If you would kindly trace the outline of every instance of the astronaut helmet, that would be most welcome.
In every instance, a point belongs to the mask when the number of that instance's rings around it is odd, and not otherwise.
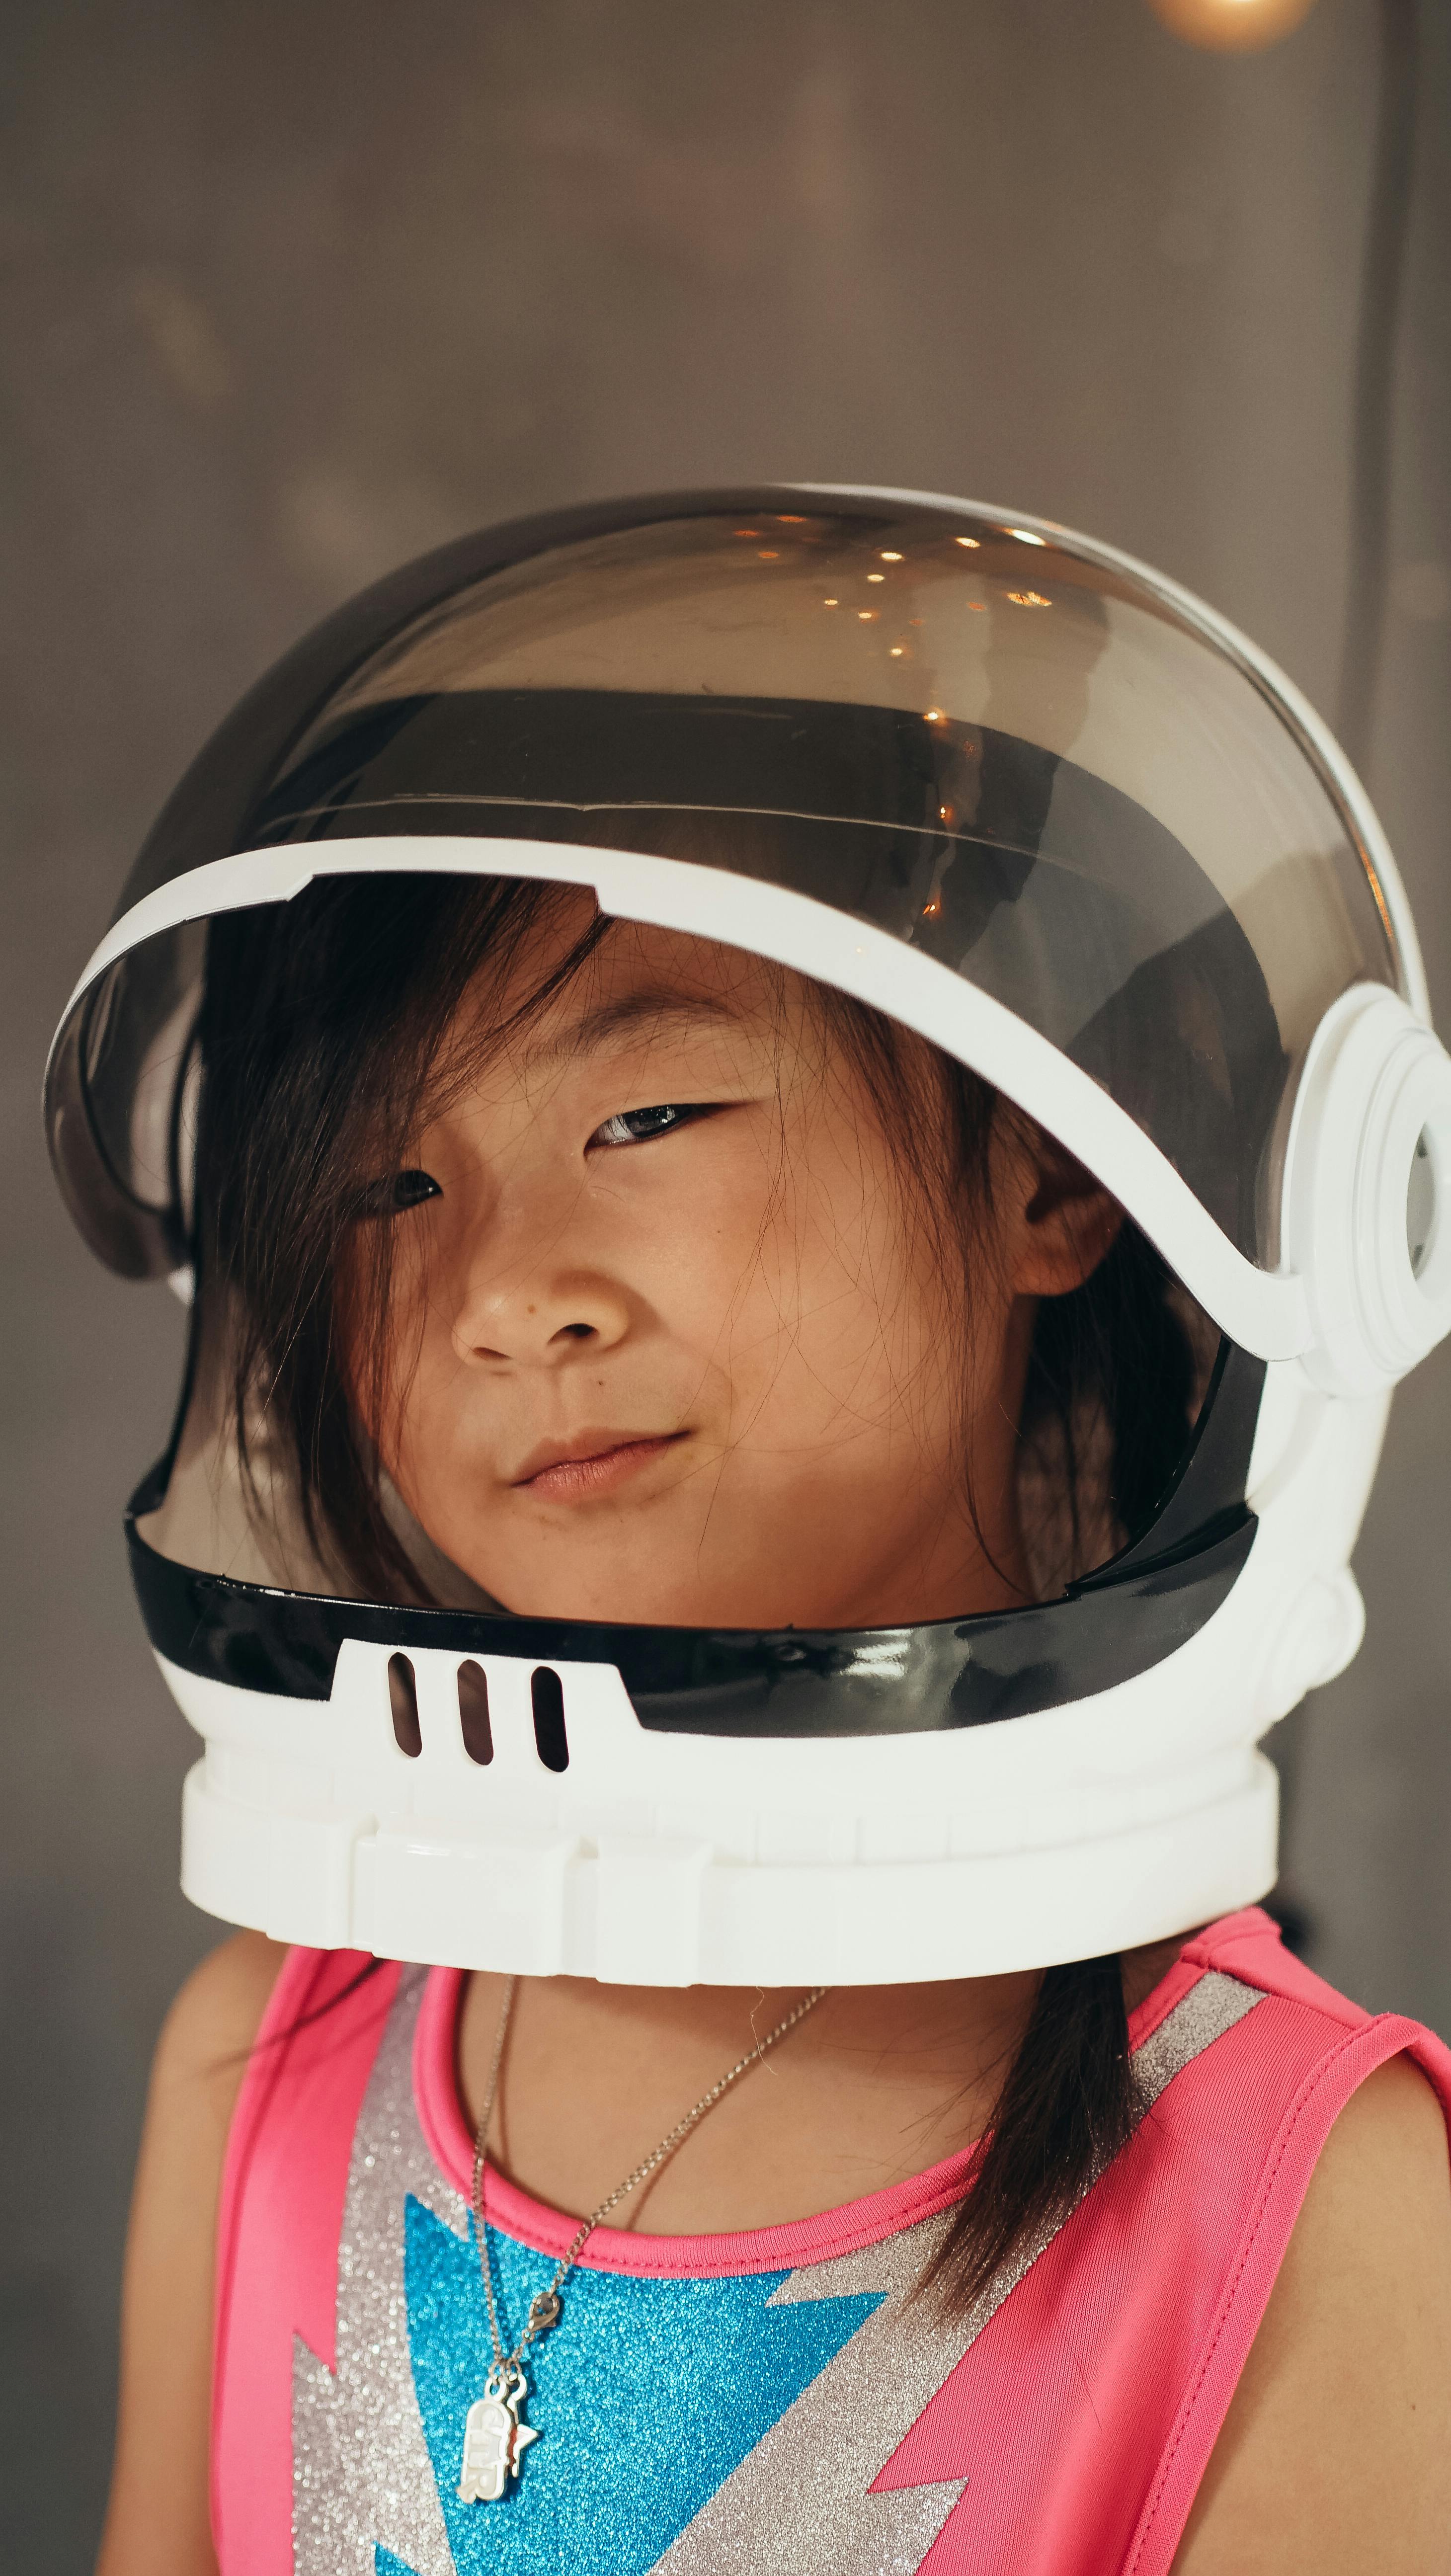
[[[156,823],[60,1024],[46,1081],[51,1156],[77,1226],[111,1269],[195,1296],[187,1383],[171,1443],[126,1520],[137,1598],[163,1675],[203,1745],[184,1792],[183,1885],[199,1906],[282,1939],[470,1968],[673,1984],[909,1981],[1047,1965],[1142,1944],[1261,1897],[1275,1880],[1276,1788],[1261,1736],[1357,1650],[1363,1617],[1349,1564],[1394,1385],[1451,1327],[1451,1065],[1432,1031],[1413,925],[1383,833],[1342,753],[1290,682],[1213,610],[1121,552],[1026,514],[918,493],[781,485],[593,505],[484,531],[406,567],[329,618],[259,682],[201,752]],[[235,1356],[286,1377],[248,1303],[273,1254],[219,1266],[206,1193],[245,1193],[287,1109],[286,1058],[308,1009],[332,1012],[334,1081],[355,1101],[388,977],[425,958],[435,987],[496,928],[565,896],[593,920],[719,944],[892,1026],[1022,1116],[1123,1211],[1116,1293],[1135,1297],[1179,1390],[1131,1475],[1099,1405],[1022,1446],[1023,1485],[1039,1480],[1032,1594],[1003,1607],[860,1626],[642,1624],[519,1608],[471,1580],[381,1480],[373,1518],[331,1511],[326,1460],[357,1463],[336,1395],[313,1444],[284,1438]]]

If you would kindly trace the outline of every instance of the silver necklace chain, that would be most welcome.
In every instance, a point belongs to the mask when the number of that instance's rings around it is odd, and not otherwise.
[[[655,2148],[582,2222],[558,2263],[549,2286],[531,2300],[526,2323],[511,2352],[505,2353],[498,2319],[491,2252],[483,2198],[486,2139],[493,2113],[518,1980],[509,1978],[494,2048],[486,2095],[476,2135],[471,2199],[494,2358],[494,2378],[505,2388],[523,2384],[522,2359],[531,2342],[556,2324],[562,2311],[561,2288],[591,2233],[622,2198],[650,2177],[733,2085],[754,2067],[814,2009],[829,1989],[817,1986],[752,2049],[716,2081]]]

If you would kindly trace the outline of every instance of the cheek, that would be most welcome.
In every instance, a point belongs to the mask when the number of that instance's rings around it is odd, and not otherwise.
[[[819,1116],[789,1126],[768,1183],[758,1194],[750,1262],[736,1272],[737,1298],[729,1340],[735,1390],[759,1404],[762,1435],[789,1428],[839,1437],[845,1415],[855,1435],[871,1427],[898,1437],[911,1429],[916,1448],[941,1446],[960,1415],[961,1321],[930,1245],[912,1223],[885,1145],[846,1122]]]
[[[737,1345],[745,1316],[756,1317],[745,1338],[759,1329],[758,1307],[774,1229],[773,1206],[780,1178],[758,1136],[744,1120],[701,1129],[699,1146],[682,1154],[674,1170],[640,1174],[641,1186],[620,1197],[604,1259],[638,1297],[640,1312],[707,1365],[722,1366]]]

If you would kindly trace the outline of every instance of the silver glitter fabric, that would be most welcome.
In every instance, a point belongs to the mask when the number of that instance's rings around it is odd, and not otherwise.
[[[1135,2053],[1134,2066],[1140,2090],[1141,2111],[1151,2106],[1170,2081],[1265,1998],[1261,1991],[1222,1971],[1207,1971]]]
[[[926,2304],[908,2309],[909,2294],[948,2221],[944,2215],[848,2256],[792,2272],[773,2296],[773,2305],[871,2290],[886,2294],[881,2304],[712,2497],[657,2564],[666,2576],[843,2576],[913,2576],[962,2490],[960,2482],[872,2495],[870,2484],[959,2358],[976,2329],[971,2319],[944,2326]]]
[[[951,2218],[944,2213],[852,2254],[784,2273],[660,2280],[583,2268],[565,2291],[565,2317],[541,2349],[528,2411],[541,2436],[516,2487],[499,2504],[461,2506],[456,2497],[458,2434],[489,2359],[475,2252],[466,2207],[432,2162],[413,2103],[411,2052],[424,1972],[405,1970],[363,2102],[352,2152],[339,2254],[336,2373],[297,2343],[294,2374],[294,2524],[297,2576],[469,2576],[477,2570],[567,2570],[582,2576],[914,2576],[964,2491],[962,2480],[871,2493],[872,2484],[973,2342],[1057,2232],[1053,2226],[1000,2271],[968,2316],[952,2320],[910,2293]],[[1146,2109],[1182,2069],[1261,2000],[1258,1990],[1214,1972],[1201,1978],[1135,2057]],[[507,2315],[521,2314],[553,2266],[497,2232],[494,2264]]]
[[[416,2576],[456,2576],[413,2383],[404,2279],[404,2211],[410,2195],[456,2236],[468,2227],[464,2202],[442,2177],[425,2144],[413,2099],[412,2058],[415,2025],[427,1971],[405,1968],[368,2083],[353,2142],[338,2255],[336,2372],[329,2372],[299,2337],[293,2342],[294,2576],[373,2576],[379,2549],[396,2557]]]

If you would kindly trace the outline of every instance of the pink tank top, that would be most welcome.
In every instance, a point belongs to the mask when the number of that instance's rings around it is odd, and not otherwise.
[[[471,2150],[453,2073],[460,1975],[389,1966],[353,1985],[366,1963],[353,1954],[290,1952],[240,2094],[228,2152],[220,2222],[213,2422],[213,2523],[222,2576],[499,2576],[645,2576],[1163,2576],[1171,2561],[1325,2137],[1356,2085],[1399,2050],[1417,2058],[1451,2114],[1451,2052],[1409,2020],[1360,2012],[1287,1954],[1258,1908],[1222,1920],[1190,1943],[1130,2025],[1147,2111],[1130,2143],[1053,2234],[1015,2259],[966,2317],[949,2321],[910,2293],[965,2183],[961,2155],[896,2188],[792,2225],[724,2236],[664,2238],[600,2227],[567,2285],[563,2318],[536,2351],[527,2415],[538,2436],[499,2502],[459,2496],[465,2415],[482,2393],[491,2349],[468,2208]],[[493,2174],[486,2187],[494,2278],[509,2343],[574,2225]]]

